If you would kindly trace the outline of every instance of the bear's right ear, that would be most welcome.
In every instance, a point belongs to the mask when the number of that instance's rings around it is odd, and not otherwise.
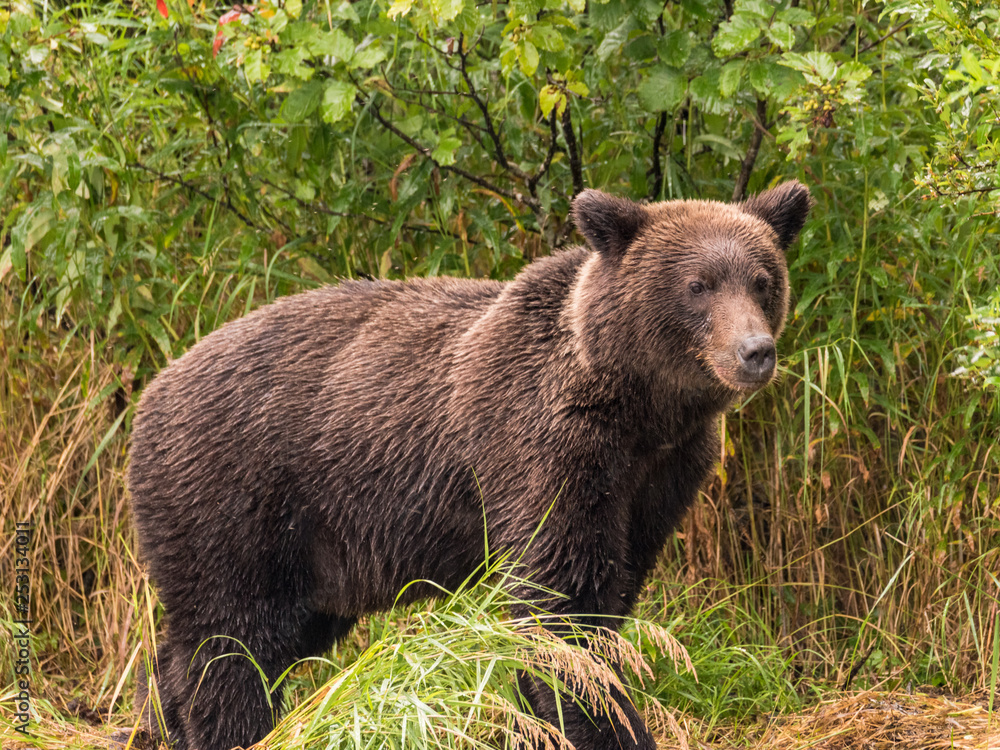
[[[642,206],[630,200],[609,195],[598,190],[586,189],[575,197],[572,204],[572,216],[575,224],[594,251],[616,259],[622,256],[648,219],[648,215]]]
[[[806,187],[796,180],[792,180],[748,199],[742,206],[742,210],[765,221],[774,229],[778,236],[780,248],[784,251],[795,241],[804,225],[814,201]]]

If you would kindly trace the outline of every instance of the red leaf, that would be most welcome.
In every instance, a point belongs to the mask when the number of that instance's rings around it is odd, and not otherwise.
[[[218,25],[221,26],[231,22],[239,18],[243,10],[234,8],[224,14],[219,18]]]
[[[218,52],[224,41],[222,26],[236,20],[245,12],[254,10],[254,6],[240,6],[232,9],[221,16],[218,21],[218,30],[213,43],[213,57],[217,56]],[[164,0],[158,0],[159,3]]]
[[[165,0],[156,0],[156,6],[158,11],[163,18],[168,18],[169,12]]]

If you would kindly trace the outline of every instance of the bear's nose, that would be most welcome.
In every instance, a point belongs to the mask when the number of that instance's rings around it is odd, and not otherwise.
[[[773,337],[766,335],[756,335],[744,339],[737,349],[738,360],[745,374],[753,380],[763,380],[769,378],[773,372],[776,360],[776,352]]]

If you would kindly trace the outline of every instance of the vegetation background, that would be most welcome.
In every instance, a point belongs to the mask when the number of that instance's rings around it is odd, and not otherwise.
[[[994,3],[971,0],[510,0],[259,0],[253,5],[209,6],[202,0],[5,0],[0,6],[0,497],[4,519],[0,558],[3,591],[14,591],[14,523],[35,524],[30,555],[35,708],[59,716],[76,706],[124,706],[159,612],[137,560],[123,481],[129,426],[141,388],[168,362],[214,328],[282,295],[341,279],[445,274],[508,279],[532,259],[579,241],[566,217],[572,195],[589,186],[640,199],[706,198],[735,201],[793,176],[810,186],[818,204],[800,242],[789,254],[794,305],[782,344],[782,380],[726,417],[716,474],[662,558],[641,610],[687,646],[700,680],[654,649],[652,696],[706,729],[804,706],[830,688],[927,686],[996,699],[1000,629],[1000,470],[998,196],[1000,189],[1000,13]],[[395,621],[375,619],[341,653],[345,664]],[[0,610],[9,627],[18,614],[5,595]],[[6,684],[14,655],[5,645],[0,660]]]

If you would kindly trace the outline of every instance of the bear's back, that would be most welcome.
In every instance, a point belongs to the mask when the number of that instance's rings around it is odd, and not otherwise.
[[[167,368],[145,389],[133,427],[129,486],[143,550],[155,579],[170,579],[170,589],[195,590],[205,570],[217,570],[220,564],[253,567],[261,556],[276,557],[277,526],[311,525],[310,505],[337,496],[335,482],[346,473],[330,469],[337,463],[350,467],[355,493],[376,492],[382,478],[374,466],[366,475],[365,461],[375,458],[384,466],[393,463],[391,452],[418,425],[397,424],[395,443],[385,425],[394,399],[409,398],[408,413],[413,422],[440,412],[442,351],[486,311],[504,289],[504,283],[433,278],[403,282],[350,282],[284,298],[210,334]],[[348,533],[377,508],[354,502],[335,533]],[[259,517],[259,523],[247,523],[248,515]]]

